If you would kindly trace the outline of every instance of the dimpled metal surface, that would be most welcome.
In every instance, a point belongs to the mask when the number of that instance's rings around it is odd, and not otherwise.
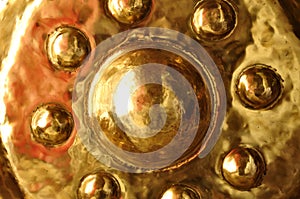
[[[300,82],[299,78],[300,60],[299,20],[298,13],[299,3],[295,0],[286,1],[266,0],[233,0],[229,2],[236,7],[236,25],[233,32],[219,40],[200,39],[191,26],[192,20],[198,1],[173,1],[169,0],[153,1],[150,14],[145,16],[139,26],[161,27],[176,30],[198,40],[209,52],[222,73],[227,93],[227,112],[220,138],[212,151],[204,158],[197,158],[182,167],[170,171],[134,174],[113,170],[100,163],[85,148],[74,132],[67,141],[57,147],[47,147],[31,138],[30,120],[33,110],[43,103],[54,102],[63,105],[67,110],[71,110],[71,97],[72,87],[78,71],[55,70],[48,58],[45,43],[48,35],[62,25],[69,25],[85,33],[92,49],[103,40],[128,28],[107,13],[105,1],[91,0],[57,1],[48,1],[2,0],[0,4],[0,53],[1,65],[0,82],[1,138],[2,142],[0,168],[0,198],[36,198],[71,199],[76,198],[81,180],[86,175],[101,170],[116,176],[120,186],[121,198],[131,199],[138,198],[159,198],[165,189],[173,184],[184,184],[193,186],[205,193],[205,198],[220,199],[263,199],[267,198],[278,199],[300,199],[300,150],[299,146],[300,138]],[[271,66],[283,80],[282,95],[275,105],[266,109],[249,109],[242,104],[236,88],[240,75],[247,67],[257,64]],[[260,182],[246,191],[235,186],[225,176],[221,165],[227,153],[242,145],[256,148],[261,154],[264,160],[266,170]],[[251,161],[259,161],[261,156],[251,156]]]

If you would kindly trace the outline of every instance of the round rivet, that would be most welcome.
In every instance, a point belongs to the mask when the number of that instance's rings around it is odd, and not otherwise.
[[[222,165],[221,171],[224,178],[229,184],[238,189],[243,190],[248,190],[255,187],[259,186],[261,183],[264,175],[266,171],[265,162],[262,156],[256,149],[242,147],[238,147],[233,149],[227,154],[223,160]]]
[[[128,172],[137,173],[174,169],[193,160],[197,157],[205,157],[213,147],[220,131],[226,108],[225,91],[222,79],[214,63],[198,42],[194,41],[178,32],[171,32],[167,29],[153,28],[137,28],[117,35],[105,41],[95,49],[99,56],[95,56],[89,70],[78,74],[78,81],[74,84],[74,88],[72,105],[78,126],[77,132],[86,148],[102,163],[112,168]],[[190,52],[196,56],[190,57]],[[203,65],[210,65],[204,68]]]
[[[120,186],[117,180],[111,175],[107,173],[103,172],[97,172],[99,173],[90,174],[82,178],[79,187],[77,191],[77,195],[78,199],[120,199],[121,197],[121,193]]]
[[[50,103],[48,104],[44,104],[38,107],[33,113],[31,120],[31,134],[33,139],[38,142],[46,146],[53,146],[61,144],[65,142],[70,136],[73,130],[74,122],[71,113],[62,106],[58,104],[54,103]]]
[[[160,198],[163,199],[201,199],[200,193],[193,188],[187,185],[181,184],[176,184],[171,186],[166,190],[165,190],[163,194],[162,194]]]
[[[187,144],[187,142],[199,143],[204,137],[210,121],[210,113],[211,105],[208,97],[209,93],[202,77],[198,74],[193,65],[182,57],[168,51],[152,49],[140,49],[142,50],[131,51],[117,58],[106,67],[102,67],[103,73],[95,85],[95,89],[91,90],[94,96],[91,100],[89,106],[93,107],[92,110],[98,110],[93,113],[97,119],[94,124],[99,124],[101,131],[110,142],[111,147],[106,148],[116,147],[115,154],[120,151],[127,151],[136,155],[145,156],[144,153],[156,152],[163,149],[164,160],[169,159],[166,157],[174,157],[173,150],[167,151],[167,146],[177,146],[176,156],[181,147],[186,146],[185,150],[189,150],[185,157],[182,157],[186,163],[198,150],[199,145],[193,144]],[[199,111],[199,103],[202,117],[197,118],[197,114],[186,115],[191,110]],[[165,65],[147,64],[148,63],[156,63],[163,62],[167,60],[166,65],[174,67],[165,69]],[[178,142],[175,140],[181,135],[181,131],[185,133],[184,139]],[[183,121],[191,125],[182,131]],[[200,128],[200,131],[194,131],[192,137],[189,128],[194,129]],[[121,156],[124,162],[135,156],[130,155],[129,159]],[[195,92],[204,94],[198,97],[195,95],[191,95]],[[140,164],[140,158],[136,158],[137,164]],[[177,70],[183,72],[174,74]],[[182,98],[187,95],[189,99]],[[178,82],[180,82],[181,87],[178,87]],[[172,82],[176,79],[176,85]],[[191,128],[195,124],[199,126]],[[109,85],[104,83],[109,81]],[[111,92],[111,96],[106,95]],[[154,72],[150,71],[155,68]],[[189,69],[189,71],[182,70]]]
[[[207,41],[216,41],[224,39],[228,37],[232,33],[236,26],[237,22],[237,12],[234,6],[229,1],[221,0],[215,0],[205,1],[203,0],[198,3],[195,8],[191,21],[193,30],[199,39]]]
[[[259,64],[251,66],[242,71],[238,78],[237,85],[237,93],[240,99],[242,104],[246,107],[252,109],[266,109],[271,108],[277,103],[281,96],[283,91],[282,78],[275,72],[276,71],[265,65]]]
[[[54,31],[48,35],[46,42],[46,49],[48,58],[53,67],[58,70],[68,71],[72,71],[76,70],[76,68],[80,67],[84,59],[87,57],[91,50],[90,42],[86,35],[80,30],[77,28],[69,26],[60,26]]]
[[[107,0],[107,10],[112,17],[117,21],[120,23],[128,25],[136,24],[140,22],[146,18],[150,13],[152,5],[152,0],[129,0],[131,1],[125,0]]]

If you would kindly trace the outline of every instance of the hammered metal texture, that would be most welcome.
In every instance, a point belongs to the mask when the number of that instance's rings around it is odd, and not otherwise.
[[[300,109],[300,61],[299,0],[236,0],[228,1],[233,5],[236,16],[236,23],[233,31],[226,32],[224,38],[211,40],[200,37],[194,32],[192,17],[197,6],[201,1],[179,1],[163,0],[147,1],[135,1],[145,3],[146,7],[128,10],[137,13],[137,18],[124,18],[128,21],[118,21],[120,13],[108,13],[106,0],[36,0],[32,1],[20,0],[2,0],[0,4],[0,56],[1,62],[0,85],[0,127],[2,143],[0,153],[0,198],[57,199],[77,199],[81,183],[85,177],[99,171],[108,173],[119,184],[121,199],[142,199],[171,198],[170,194],[175,197],[197,198],[226,199],[300,199]],[[71,70],[58,70],[49,61],[46,42],[49,35],[59,28],[68,26],[81,30],[91,49],[110,36],[134,27],[159,27],[173,29],[192,37],[205,47],[218,66],[223,78],[227,93],[227,112],[220,138],[211,152],[205,158],[197,158],[179,168],[162,172],[154,172],[139,174],[133,174],[114,170],[103,165],[87,151],[76,134],[76,128],[71,132],[68,139],[54,147],[32,140],[30,124],[32,115],[36,108],[46,103],[58,103],[71,113],[73,83],[78,72],[77,66]],[[272,106],[260,109],[250,108],[241,103],[237,82],[246,68],[258,64],[269,66],[280,78],[282,93],[274,100]],[[229,158],[230,167],[224,165]],[[79,53],[81,62],[84,55]],[[126,7],[134,4],[121,4]],[[114,1],[124,3],[133,1]],[[237,152],[231,153],[235,149],[241,149]],[[101,190],[99,185],[95,190]],[[225,166],[228,172],[224,172]]]

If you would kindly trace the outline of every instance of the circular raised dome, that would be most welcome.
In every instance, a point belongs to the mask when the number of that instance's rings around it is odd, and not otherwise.
[[[142,172],[151,170],[175,168],[188,162],[198,156],[204,157],[212,148],[218,137],[225,112],[226,97],[222,80],[217,67],[209,56],[197,42],[178,32],[171,30],[159,28],[140,28],[118,34],[100,44],[94,52],[95,58],[90,66],[82,69],[74,86],[73,99],[73,109],[79,128],[78,133],[86,147],[98,160],[111,167],[132,172]]]
[[[119,184],[116,178],[110,174],[105,172],[98,172],[90,174],[89,174],[85,176],[81,179],[80,184],[77,190],[77,199],[120,199],[121,197],[121,189]]]
[[[217,41],[228,38],[233,32],[237,24],[237,10],[231,1],[225,0],[214,0],[206,1],[202,0],[195,7],[194,12],[191,18],[192,29],[197,36],[200,40],[209,41]]]
[[[54,146],[59,145],[67,141],[73,131],[74,125],[73,117],[69,111],[61,105],[56,103],[47,103],[39,106],[36,109],[32,114],[30,128],[31,126],[31,135],[33,140],[46,146]]]
[[[51,64],[55,69],[65,71],[69,71],[67,72],[73,71],[80,67],[84,60],[91,51],[91,47],[90,42],[88,38],[84,33],[84,32],[79,29],[75,27],[66,25],[63,25],[56,28],[53,32],[49,34],[46,40],[46,48],[48,59]]]
[[[245,107],[256,110],[261,109],[269,109],[275,106],[280,99],[282,95],[283,91],[283,87],[282,83],[283,81],[281,77],[275,70],[270,67],[266,65],[260,64],[256,64],[245,68],[241,73],[237,79],[236,88],[238,96],[241,102]]]
[[[230,185],[238,189],[243,190],[249,190],[260,185],[263,179],[263,175],[265,175],[266,169],[265,162],[260,152],[253,148],[245,147],[238,147],[233,149],[227,154],[223,160],[221,171],[224,178]]]
[[[132,25],[137,24],[146,19],[150,13],[152,8],[153,4],[152,0],[130,0],[132,1],[124,0],[106,0],[106,9],[109,15],[110,15],[117,21],[122,24],[128,25]]]
[[[199,192],[193,187],[183,184],[174,184],[169,187],[161,194],[160,199],[202,199],[202,198]]]

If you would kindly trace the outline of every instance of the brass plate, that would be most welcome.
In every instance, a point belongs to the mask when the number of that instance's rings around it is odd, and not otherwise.
[[[78,197],[87,176],[97,173],[101,176],[96,178],[86,191],[86,198],[96,197],[147,198],[182,197],[224,199],[249,199],[253,198],[292,199],[300,198],[300,135],[300,84],[299,79],[300,53],[298,1],[268,0],[226,0],[236,15],[225,15],[219,6],[222,0],[215,0],[214,6],[200,12],[206,20],[196,22],[205,25],[210,34],[219,34],[218,29],[226,35],[211,40],[196,34],[193,29],[192,18],[195,8],[206,1],[188,1],[154,0],[150,6],[149,1],[102,0],[46,1],[4,0],[0,2],[0,57],[1,61],[0,88],[1,155],[0,162],[0,198],[43,198],[72,199]],[[52,103],[61,104],[66,112],[72,112],[72,88],[79,69],[65,70],[52,66],[47,50],[46,39],[61,27],[70,27],[80,31],[80,39],[69,40],[65,38],[54,52],[59,53],[65,49],[81,62],[83,56],[107,38],[126,30],[141,27],[156,27],[167,28],[178,31],[195,39],[208,51],[222,74],[227,94],[227,112],[221,131],[221,135],[212,151],[204,158],[197,158],[178,168],[170,170],[138,174],[127,173],[109,168],[99,162],[82,144],[75,127],[67,139],[57,144],[44,145],[32,138],[31,121],[35,110],[43,104]],[[246,78],[249,87],[258,98],[253,101],[272,99],[272,105],[267,107],[245,106],[239,94],[239,88],[237,84],[246,68],[257,65],[270,66],[278,86],[266,84],[275,81],[264,75],[253,75],[255,81]],[[107,2],[115,3],[126,9],[127,17],[118,22],[119,12],[109,13]],[[50,123],[51,127],[60,128],[63,123]],[[275,101],[272,97],[272,89],[276,89]],[[234,30],[226,31],[226,23]],[[129,18],[135,14],[139,17]],[[73,48],[68,51],[69,44]]]

